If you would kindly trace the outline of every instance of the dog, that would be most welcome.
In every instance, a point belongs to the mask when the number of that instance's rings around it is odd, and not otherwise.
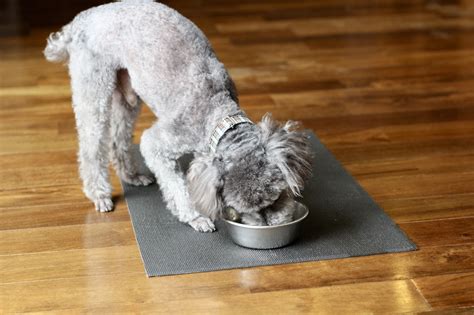
[[[67,63],[71,80],[73,110],[75,115],[79,144],[78,158],[84,193],[95,205],[96,211],[107,212],[113,209],[108,170],[111,161],[121,180],[134,185],[150,185],[156,178],[167,206],[179,220],[202,232],[215,231],[214,220],[220,216],[224,207],[233,207],[248,224],[266,224],[260,210],[266,209],[279,200],[300,195],[304,182],[311,174],[311,152],[307,134],[298,129],[298,123],[291,120],[281,125],[267,113],[257,125],[251,122],[240,107],[236,87],[224,66],[217,58],[208,40],[198,27],[176,11],[162,4],[145,0],[124,0],[95,7],[80,13],[59,31],[50,35],[44,53],[47,61]],[[131,154],[132,136],[135,121],[140,111],[142,99],[159,119],[141,136],[140,151],[150,172],[139,172],[138,163]],[[187,153],[195,155],[186,175],[180,167],[178,158]]]

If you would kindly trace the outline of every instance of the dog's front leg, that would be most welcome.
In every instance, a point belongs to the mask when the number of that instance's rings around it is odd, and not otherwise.
[[[175,216],[182,222],[188,224],[196,230],[202,232],[211,232],[215,230],[213,222],[208,218],[204,217],[195,210],[190,200],[188,189],[187,189],[185,177],[178,162],[181,152],[176,152],[176,146],[168,142],[166,136],[166,131],[157,124],[144,132],[141,140],[140,149],[146,163],[150,170],[154,173],[165,201],[168,207]]]

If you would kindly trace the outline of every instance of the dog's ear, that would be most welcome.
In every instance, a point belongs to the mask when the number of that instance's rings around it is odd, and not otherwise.
[[[300,196],[304,185],[305,180],[311,176],[313,155],[308,135],[304,132],[298,130],[299,122],[291,121],[287,121],[284,125],[272,119],[271,114],[266,113],[258,124],[261,129],[262,139],[269,161],[276,164],[283,174],[290,190],[295,196]]]
[[[191,163],[187,175],[188,188],[191,199],[199,212],[207,216],[213,220],[220,214],[223,204],[222,198],[220,192],[223,185],[223,179],[219,172],[219,168],[213,163],[214,158],[207,156],[198,156]]]

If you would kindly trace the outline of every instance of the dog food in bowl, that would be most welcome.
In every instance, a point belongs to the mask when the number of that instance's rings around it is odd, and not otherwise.
[[[292,219],[290,222],[276,225],[250,225],[242,223],[240,214],[231,208],[227,208],[224,212],[224,221],[228,232],[232,240],[237,244],[244,247],[258,249],[269,249],[282,247],[291,243],[296,239],[300,232],[303,220],[306,218],[309,212],[306,206],[294,200],[294,210],[292,213]]]

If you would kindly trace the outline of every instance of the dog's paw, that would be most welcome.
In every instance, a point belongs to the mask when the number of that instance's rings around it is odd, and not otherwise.
[[[107,212],[112,211],[114,206],[112,200],[109,198],[99,198],[94,202],[96,210],[100,212]]]
[[[154,182],[155,180],[154,176],[152,175],[138,174],[134,174],[136,175],[128,176],[123,176],[122,179],[127,183],[136,186],[147,186]]]
[[[216,230],[214,223],[208,218],[202,217],[197,217],[197,218],[189,222],[189,225],[195,229],[196,231],[203,232],[212,232]]]

